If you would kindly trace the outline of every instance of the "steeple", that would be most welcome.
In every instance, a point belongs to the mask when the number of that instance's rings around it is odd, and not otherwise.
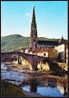
[[[30,38],[31,36],[30,41],[30,48],[32,48],[34,50],[37,46],[37,29],[36,22],[35,11],[35,7],[33,7],[33,13],[31,26],[31,31]]]
[[[35,27],[36,26],[36,22],[35,15],[35,8],[34,6],[33,11],[32,21],[32,25],[33,23]]]

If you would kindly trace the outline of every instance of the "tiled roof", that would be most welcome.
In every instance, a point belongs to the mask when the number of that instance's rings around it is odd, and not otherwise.
[[[37,53],[48,52],[48,49],[42,49],[44,48],[40,49],[36,49],[32,52],[34,53]]]

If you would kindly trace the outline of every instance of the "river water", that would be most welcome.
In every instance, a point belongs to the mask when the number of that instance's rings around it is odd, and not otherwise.
[[[57,97],[55,96],[60,97],[64,96],[64,95],[66,92],[64,89],[63,85],[59,83],[58,84],[54,82],[53,84],[51,81],[38,80],[40,79],[38,78],[39,79],[34,79],[34,77],[30,80],[27,81],[28,77],[28,74],[24,73],[25,72],[20,72],[9,70],[8,71],[8,67],[4,64],[2,62],[1,67],[1,79],[6,80],[7,80],[12,83],[17,85],[23,89],[24,90],[28,92],[40,94],[42,96],[52,96]]]

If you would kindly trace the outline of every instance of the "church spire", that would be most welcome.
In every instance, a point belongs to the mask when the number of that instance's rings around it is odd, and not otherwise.
[[[36,23],[35,12],[35,7],[33,7],[33,12],[32,21],[32,25],[33,23],[36,28]]]
[[[33,17],[35,17],[35,7],[33,7]]]
[[[37,46],[37,28],[36,24],[35,11],[35,7],[33,7],[33,13],[32,18],[31,29],[31,33],[30,38],[31,36],[30,41],[30,48],[32,48],[34,50]]]

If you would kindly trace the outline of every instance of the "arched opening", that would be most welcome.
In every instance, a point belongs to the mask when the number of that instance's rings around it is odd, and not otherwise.
[[[46,53],[44,53],[44,56],[46,56]]]

